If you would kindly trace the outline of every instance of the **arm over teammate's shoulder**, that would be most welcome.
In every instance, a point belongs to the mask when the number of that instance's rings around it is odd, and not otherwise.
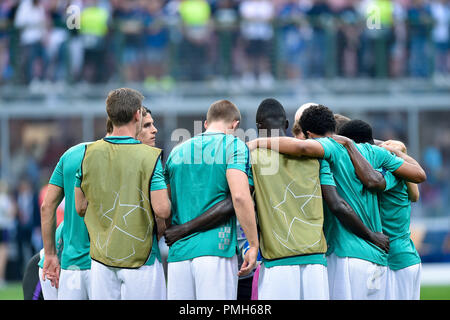
[[[257,148],[265,148],[280,152],[281,153],[293,156],[307,156],[312,157],[323,158],[325,153],[324,148],[321,143],[317,141],[312,139],[304,140],[300,140],[295,138],[287,137],[274,137],[270,138],[259,138],[246,143],[251,151]]]
[[[378,154],[381,154],[383,158],[383,164],[379,167],[382,167],[389,171],[393,172],[396,176],[402,178],[407,181],[415,183],[420,183],[426,181],[426,173],[417,161],[405,153],[401,151],[397,148],[385,142],[379,147],[374,146],[374,148],[378,148]]]

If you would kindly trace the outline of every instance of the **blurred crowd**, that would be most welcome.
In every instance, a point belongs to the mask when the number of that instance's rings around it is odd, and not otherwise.
[[[0,83],[29,83],[33,81],[59,81],[95,83],[113,81],[162,81],[168,84],[174,81],[240,78],[246,84],[270,85],[274,79],[293,79],[323,77],[426,77],[449,74],[450,66],[449,50],[450,6],[447,0],[207,0],[3,0],[0,3]]]

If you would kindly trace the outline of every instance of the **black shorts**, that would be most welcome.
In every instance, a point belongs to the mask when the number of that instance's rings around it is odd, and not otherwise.
[[[9,229],[8,231],[8,229],[4,229],[0,228],[0,244],[4,243],[8,243],[10,239]]]
[[[270,46],[270,41],[260,40],[247,40],[246,46],[245,50],[248,57],[256,58],[263,57],[269,57],[271,53],[270,52],[271,44]]]

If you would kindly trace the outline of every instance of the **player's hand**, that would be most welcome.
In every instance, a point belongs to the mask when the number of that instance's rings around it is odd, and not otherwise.
[[[244,276],[249,274],[256,266],[257,259],[258,255],[258,248],[256,247],[250,247],[246,253],[244,257],[244,261],[238,273],[238,276]]]
[[[57,289],[59,288],[59,283],[60,267],[59,260],[57,256],[58,255],[51,255],[45,254],[43,269],[43,281],[47,280],[51,281],[51,285]]]
[[[170,247],[172,244],[186,236],[185,235],[185,229],[183,225],[172,225],[167,229],[165,230],[164,235],[166,244]]]
[[[406,147],[401,141],[393,140],[388,140],[384,142],[379,146],[393,152],[395,150],[402,151],[400,152],[406,153]]]
[[[371,242],[383,250],[387,253],[389,252],[390,246],[389,241],[389,237],[384,234],[380,232],[376,232],[372,233],[372,240]]]
[[[343,136],[335,134],[330,137],[340,144],[344,145],[344,146],[348,145],[353,141],[350,138]]]

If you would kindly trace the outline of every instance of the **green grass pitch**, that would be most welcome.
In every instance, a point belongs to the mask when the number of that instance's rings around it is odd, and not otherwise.
[[[421,300],[450,300],[450,285],[444,285],[440,286],[422,286],[421,291]],[[22,287],[20,282],[16,282],[14,283],[10,283],[5,287],[0,290],[0,300],[22,300],[23,296]]]

